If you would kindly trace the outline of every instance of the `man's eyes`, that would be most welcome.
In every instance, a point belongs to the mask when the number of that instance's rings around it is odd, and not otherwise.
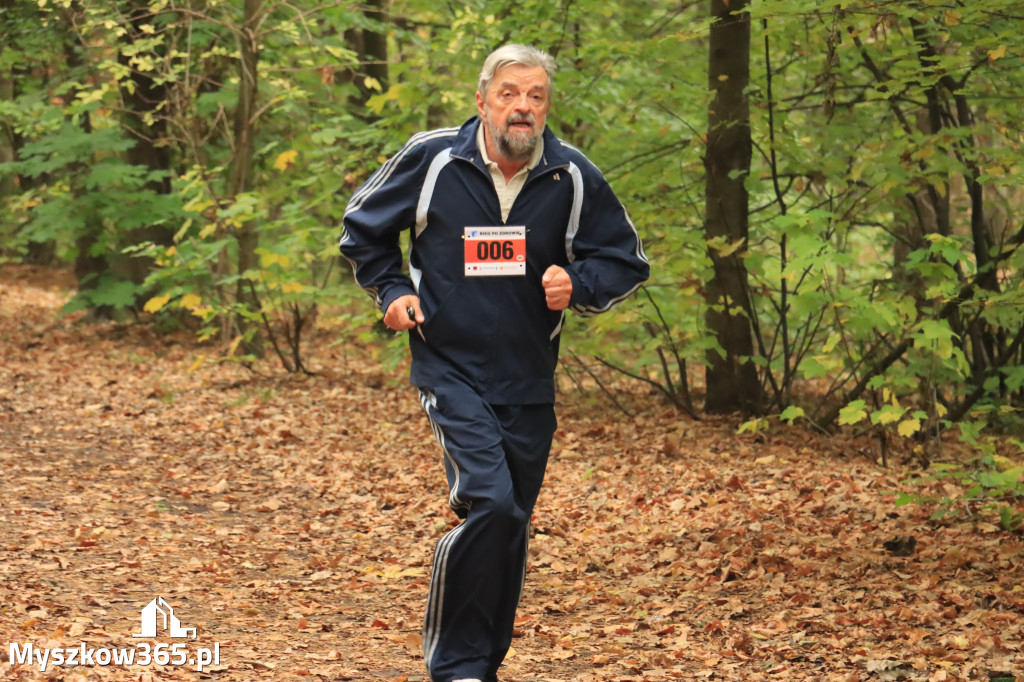
[[[503,91],[499,93],[499,98],[504,101],[511,101],[517,97],[518,93],[510,91]],[[538,104],[543,103],[547,97],[542,93],[533,93],[528,96],[531,101]]]

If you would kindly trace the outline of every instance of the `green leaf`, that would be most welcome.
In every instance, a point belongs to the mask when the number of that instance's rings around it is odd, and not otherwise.
[[[919,494],[900,492],[894,502],[895,506],[905,506],[909,504],[917,503],[920,499]]]
[[[867,413],[865,409],[866,405],[866,401],[862,400],[856,400],[843,407],[840,411],[838,421],[840,425],[850,425],[858,423],[867,417]]]
[[[885,404],[878,410],[871,412],[871,423],[878,425],[887,425],[899,421],[906,412],[906,408],[897,405],[889,404]]]
[[[805,416],[805,412],[803,408],[794,406],[789,406],[781,413],[780,418],[781,420],[791,424],[797,419]]]
[[[133,307],[136,301],[136,297],[141,293],[141,288],[136,284],[130,281],[118,280],[113,277],[102,277],[95,288],[88,290],[87,297],[93,306],[109,306],[117,308],[123,308]]]

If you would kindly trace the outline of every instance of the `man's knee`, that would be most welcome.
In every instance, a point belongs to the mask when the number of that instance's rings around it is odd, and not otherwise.
[[[484,523],[490,526],[497,532],[505,531],[511,534],[516,533],[528,523],[529,519],[528,513],[518,505],[512,492],[508,490],[506,494],[474,500],[471,513],[477,516]]]

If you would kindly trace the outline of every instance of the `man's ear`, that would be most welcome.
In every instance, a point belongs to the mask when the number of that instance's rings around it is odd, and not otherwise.
[[[478,90],[476,93],[476,101],[478,112],[481,118],[484,118],[485,114],[485,100]]]

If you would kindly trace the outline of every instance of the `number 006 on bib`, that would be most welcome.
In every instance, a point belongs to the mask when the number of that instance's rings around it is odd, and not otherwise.
[[[523,276],[526,272],[526,231],[524,226],[505,226],[501,227],[465,227],[465,276]]]

